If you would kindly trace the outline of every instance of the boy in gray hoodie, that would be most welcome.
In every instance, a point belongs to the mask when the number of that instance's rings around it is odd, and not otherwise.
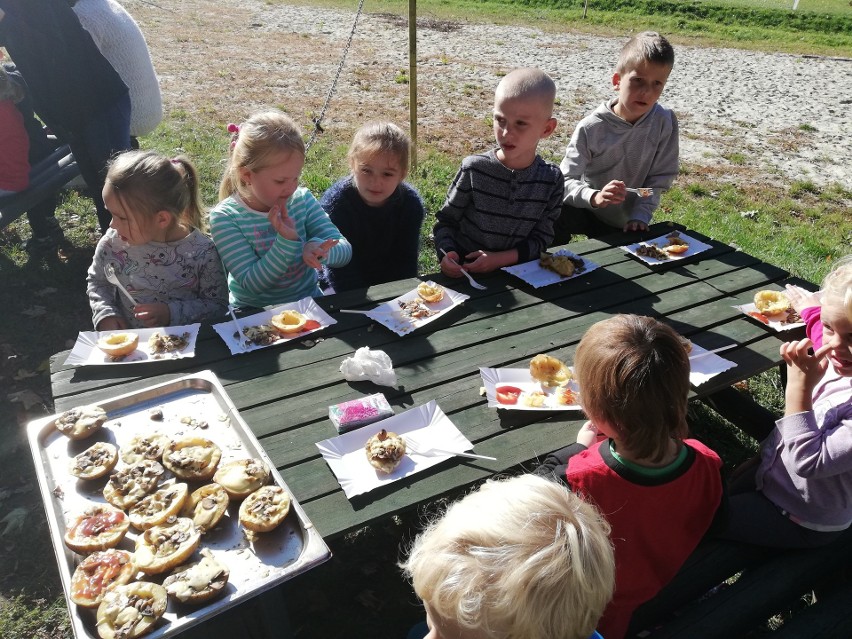
[[[632,37],[621,50],[612,80],[617,97],[602,104],[576,126],[560,166],[565,180],[564,203],[560,217],[555,225],[554,245],[570,242],[572,234],[599,236],[621,229],[626,231],[645,231],[659,202],[661,191],[670,187],[678,173],[678,125],[675,112],[657,103],[673,67],[674,51],[667,39],[655,32],[643,32]],[[627,192],[628,186],[641,192]],[[643,189],[654,189],[650,195]]]

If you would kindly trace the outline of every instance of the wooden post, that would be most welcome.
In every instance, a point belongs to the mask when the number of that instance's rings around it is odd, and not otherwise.
[[[416,0],[409,0],[409,80],[410,120],[411,154],[410,155],[410,168],[413,172],[417,167],[417,58],[416,35]]]

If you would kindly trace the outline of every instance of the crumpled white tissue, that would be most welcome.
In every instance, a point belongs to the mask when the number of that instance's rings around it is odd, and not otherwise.
[[[348,381],[362,381],[369,380],[379,385],[397,387],[397,378],[390,357],[382,350],[370,350],[368,346],[357,349],[354,355],[343,360],[340,366],[340,371]]]

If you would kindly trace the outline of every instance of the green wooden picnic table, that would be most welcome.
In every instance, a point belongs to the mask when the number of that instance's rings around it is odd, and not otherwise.
[[[752,300],[755,290],[783,287],[790,274],[746,253],[692,231],[686,232],[712,246],[710,251],[653,268],[622,250],[621,245],[666,234],[673,225],[659,222],[642,235],[621,235],[573,243],[567,248],[601,267],[573,279],[537,289],[503,271],[476,278],[488,289],[475,291],[463,280],[452,280],[439,274],[424,277],[471,296],[461,306],[403,338],[362,315],[339,313],[340,309],[367,309],[412,290],[420,280],[407,279],[315,300],[337,323],[304,339],[235,356],[209,326],[201,327],[195,357],[147,364],[72,367],[63,365],[68,353],[59,353],[52,359],[52,389],[57,412],[116,396],[206,369],[213,371],[320,533],[329,539],[441,496],[455,494],[496,473],[531,465],[549,452],[572,443],[584,420],[580,411],[518,411],[490,409],[481,393],[480,367],[525,367],[536,353],[549,353],[571,364],[575,347],[589,325],[621,312],[656,316],[707,350],[735,343],[723,356],[737,365],[691,390],[696,399],[778,365],[780,343],[790,335],[778,334],[732,307]],[[496,462],[455,458],[374,491],[348,499],[315,444],[337,434],[328,417],[328,405],[382,391],[398,413],[434,400],[475,447],[475,452],[496,457]],[[343,380],[339,363],[361,346],[384,350],[391,358],[399,379],[397,389]]]

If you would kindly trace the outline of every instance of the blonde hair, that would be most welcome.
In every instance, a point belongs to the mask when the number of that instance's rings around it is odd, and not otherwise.
[[[556,85],[550,76],[537,68],[519,68],[513,70],[504,76],[499,83],[495,92],[495,101],[502,99],[513,99],[534,100],[538,101],[547,108],[551,115],[556,95]]]
[[[403,173],[407,174],[409,165],[410,139],[401,128],[391,122],[372,122],[364,125],[357,130],[347,153],[347,160],[351,169],[355,171],[355,164],[359,158],[371,158],[379,154],[391,154],[397,158]]]
[[[109,162],[106,180],[127,210],[134,214],[152,215],[164,210],[174,215],[177,222],[201,229],[203,208],[200,196],[197,170],[187,157],[181,156],[171,159],[152,151],[133,150],[119,154]]]
[[[487,481],[481,487],[450,506],[443,515],[432,521],[416,539],[401,567],[413,584],[414,590],[434,614],[491,639],[515,638],[538,639],[586,639],[593,631],[611,597],[614,580],[614,558],[609,536],[610,527],[597,510],[561,485],[538,476],[524,475],[508,479]]]
[[[672,67],[674,63],[674,50],[668,40],[657,32],[647,31],[632,36],[622,48],[615,69],[617,73],[624,74],[634,69],[644,62]]]
[[[279,154],[296,152],[305,157],[306,150],[300,129],[293,119],[280,111],[270,110],[262,112],[255,113],[237,127],[232,140],[229,161],[219,188],[219,198],[224,199],[236,192],[245,199],[251,196],[251,192],[247,185],[243,183],[240,177],[240,169],[256,172],[270,166]]]
[[[824,279],[822,284],[823,296],[823,303],[828,296],[838,301],[845,310],[847,318],[852,322],[852,254],[849,254],[837,261]]]
[[[20,102],[25,96],[24,88],[16,82],[12,81],[5,68],[0,63],[0,100],[9,100],[16,104]]]
[[[598,322],[588,329],[579,344],[575,354],[574,364],[578,385],[582,390],[580,403],[591,420],[604,422],[612,426],[625,446],[639,457],[658,461],[664,457],[670,439],[682,440],[689,433],[686,420],[690,366],[687,352],[678,334],[670,327],[652,318],[633,315],[618,315],[612,318]]]

